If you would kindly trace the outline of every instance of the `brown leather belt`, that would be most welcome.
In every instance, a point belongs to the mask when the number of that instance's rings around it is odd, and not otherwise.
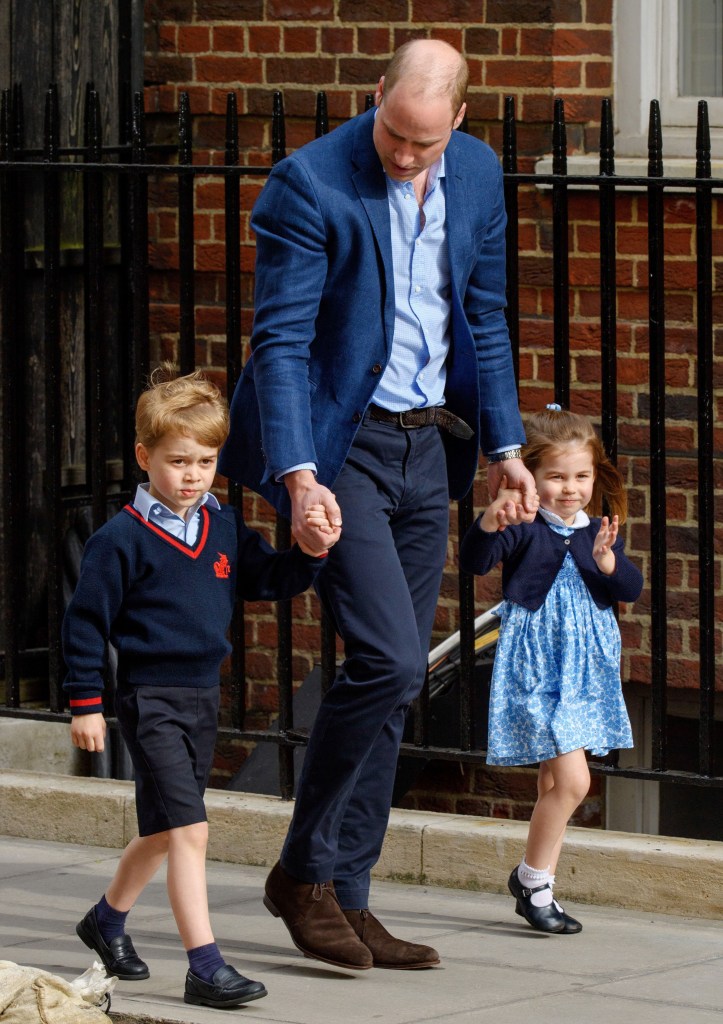
[[[465,440],[471,438],[474,432],[465,421],[441,406],[430,407],[394,412],[371,404],[367,410],[370,419],[380,422],[392,424],[404,429],[414,429],[426,426],[435,425],[449,432],[454,436]]]

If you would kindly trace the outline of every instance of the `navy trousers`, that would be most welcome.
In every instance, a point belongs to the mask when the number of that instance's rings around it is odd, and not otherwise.
[[[331,615],[344,644],[344,662],[319,708],[304,760],[293,817],[281,857],[282,866],[291,875],[308,883],[333,880],[342,908],[367,908],[371,868],[378,859],[388,821],[396,766],[407,707],[419,693],[424,681],[430,639],[447,548],[449,504],[445,454],[438,428],[431,426],[408,430],[365,418],[334,489],[344,519],[341,539],[333,549],[316,585],[321,599]]]

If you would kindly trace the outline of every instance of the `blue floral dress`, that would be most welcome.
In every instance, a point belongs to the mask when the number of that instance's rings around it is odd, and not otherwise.
[[[601,756],[610,750],[633,747],[632,733],[621,689],[620,670],[621,643],[619,629],[612,608],[601,610],[595,605],[572,557],[568,552],[542,606],[533,612],[509,600],[504,602],[491,685],[487,764],[519,765],[536,763],[581,748]],[[571,528],[548,523],[549,528],[567,537],[573,532]]]

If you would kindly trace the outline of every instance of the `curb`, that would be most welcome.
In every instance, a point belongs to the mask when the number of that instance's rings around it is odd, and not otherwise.
[[[723,919],[723,843],[569,827],[557,876],[558,891],[574,902],[691,917]],[[524,851],[528,823],[490,818],[393,809],[381,857],[373,873],[376,879],[420,885],[429,885],[506,894],[507,878]],[[121,849],[137,834],[133,782],[7,771],[0,778],[1,832],[7,836]],[[291,815],[292,804],[275,797],[211,790],[205,794],[210,830],[209,859],[224,862],[269,867],[277,860]]]

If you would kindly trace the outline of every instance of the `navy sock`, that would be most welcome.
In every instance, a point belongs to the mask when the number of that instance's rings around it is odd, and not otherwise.
[[[95,915],[99,930],[105,942],[108,943],[114,938],[125,934],[125,923],[128,913],[119,911],[109,905],[104,894],[95,907]]]
[[[195,976],[208,983],[212,982],[213,976],[219,968],[224,966],[225,962],[219,951],[217,944],[213,942],[187,951],[190,970]]]

